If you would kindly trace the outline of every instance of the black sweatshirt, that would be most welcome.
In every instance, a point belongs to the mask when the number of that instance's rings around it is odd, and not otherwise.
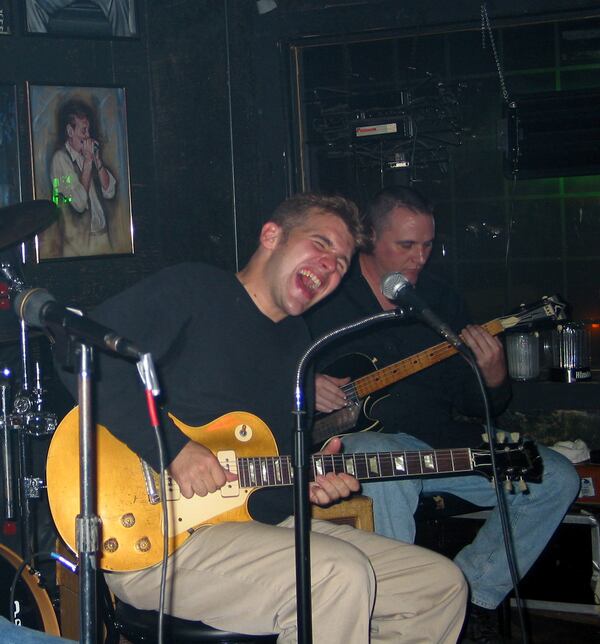
[[[203,425],[228,412],[245,411],[257,415],[269,426],[278,443],[280,454],[291,454],[295,375],[298,359],[311,341],[303,319],[290,317],[275,323],[261,313],[234,274],[206,265],[189,263],[165,269],[100,305],[91,317],[132,341],[144,352],[150,352],[157,366],[162,392],[161,416],[169,463],[189,440],[167,417],[168,411],[190,426]],[[97,352],[97,420],[157,470],[158,460],[154,436],[148,421],[143,389],[134,363]],[[275,524],[293,512],[291,487],[259,490],[251,496],[250,507],[253,519]],[[74,377],[61,372],[72,393],[76,390]]]

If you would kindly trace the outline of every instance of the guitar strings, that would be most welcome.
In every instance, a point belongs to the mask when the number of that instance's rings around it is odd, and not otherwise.
[[[344,454],[314,455],[311,469],[314,477],[322,467],[324,475],[331,472],[347,472],[349,459],[354,472],[361,478],[389,477],[405,474],[437,473],[442,468],[441,474],[474,470],[471,458],[472,450],[468,448],[448,448],[437,450],[375,452]],[[292,480],[292,462],[290,456],[268,456],[266,457],[246,457],[238,458],[238,478],[243,488],[263,485],[289,485]]]
[[[388,374],[393,374],[394,376],[399,372],[406,373],[407,376],[413,373],[412,366],[420,363],[423,359],[428,358],[432,360],[431,364],[427,364],[423,368],[430,366],[452,355],[458,353],[456,349],[446,342],[442,342],[409,357],[358,378],[355,380],[340,387],[347,397],[353,402],[357,402],[360,397],[357,391],[362,385],[366,387],[383,379],[383,386],[395,381],[394,377],[388,382]],[[503,318],[499,318],[483,325],[488,331],[494,335],[504,330],[502,323]],[[497,328],[499,323],[500,328]]]

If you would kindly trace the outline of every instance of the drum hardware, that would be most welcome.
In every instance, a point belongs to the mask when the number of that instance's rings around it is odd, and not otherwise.
[[[8,421],[8,411],[10,384],[5,380],[0,386],[1,421],[2,425],[1,429],[2,445],[3,479],[5,499],[4,514],[6,520],[13,521],[15,517],[13,476],[12,459],[12,444]],[[2,375],[6,377],[11,374],[8,369],[4,369]]]
[[[30,502],[39,498],[45,482],[29,472],[30,441],[35,438],[51,434],[57,426],[56,415],[43,410],[44,391],[42,387],[40,365],[36,361],[36,382],[32,389],[29,374],[29,333],[25,323],[15,317],[14,332],[11,325],[0,342],[12,342],[18,338],[20,344],[21,376],[20,388],[10,409],[11,373],[8,369],[0,370],[0,452],[3,462],[3,478],[5,497],[4,515],[7,524],[16,525],[13,520],[18,516],[21,520],[22,559],[0,543],[0,570],[6,568],[7,562],[17,571],[10,599],[9,619],[15,623],[60,636],[57,619],[49,597],[40,585],[41,575],[33,567],[35,534]],[[3,257],[12,256],[6,248],[14,246],[47,227],[57,219],[58,209],[52,202],[40,200],[18,204],[0,209],[0,247]],[[0,261],[0,275],[7,281],[9,300],[27,287],[19,269],[19,263],[15,254],[15,262]],[[13,433],[17,434],[17,458],[14,464]],[[9,597],[1,601],[0,615],[4,613],[2,609],[9,606]],[[6,589],[6,584],[0,584],[0,598]],[[15,480],[18,492],[15,499]],[[22,253],[20,260],[25,261]],[[26,570],[27,574],[19,574]]]
[[[41,371],[38,363],[36,365],[36,385],[34,389],[25,390],[25,376],[23,385],[13,402],[13,411],[7,416],[7,423],[8,433],[16,432],[17,440],[18,464],[17,477],[19,484],[19,506],[21,522],[21,537],[22,553],[24,560],[30,562],[35,548],[35,528],[32,511],[31,502],[40,498],[42,490],[45,486],[45,482],[40,478],[33,476],[30,470],[31,441],[39,437],[47,436],[55,430],[57,422],[56,415],[43,411],[43,389],[41,385]]]
[[[4,579],[16,579],[14,591],[14,596],[11,601],[11,589],[9,584],[0,584],[0,614],[16,624],[37,630],[43,631],[49,634],[59,636],[60,632],[55,612],[47,592],[40,586],[40,575],[35,573],[16,553],[0,543],[0,576]],[[16,574],[22,570],[26,574]]]
[[[25,289],[25,283],[21,274],[17,273],[12,263],[2,261],[0,264],[0,271],[6,279],[8,284],[8,291],[10,295],[17,295],[20,291]]]
[[[31,499],[37,499],[41,498],[41,490],[46,487],[45,483],[42,479],[35,477],[24,477],[24,491],[26,498]]]
[[[25,388],[28,383],[27,369],[24,367],[23,371],[24,375],[22,388],[15,397],[13,403],[13,413],[9,415],[9,422],[14,427],[25,431],[32,436],[38,437],[51,434],[55,431],[58,421],[56,414],[44,411],[43,407],[44,393],[42,385],[40,364],[36,361],[36,386],[31,389]],[[26,349],[22,354],[27,355]]]
[[[22,571],[18,569],[15,578],[15,594],[19,584],[19,578],[24,581],[29,593],[25,598],[19,598],[18,594],[3,604],[11,607],[11,614],[6,616],[17,625],[27,626],[47,633],[60,634],[51,601],[42,586],[42,574],[34,567],[36,532],[36,523],[31,503],[41,498],[41,493],[45,486],[44,480],[31,474],[30,467],[31,441],[40,436],[47,435],[56,422],[52,415],[37,411],[34,407],[41,407],[41,398],[33,396],[24,396],[21,390],[17,407],[27,412],[6,414],[3,425],[4,435],[8,437],[7,449],[3,453],[5,464],[5,485],[10,480],[10,490],[16,478],[18,491],[16,509],[13,497],[11,507],[6,508],[6,519],[20,518],[21,552],[23,556]],[[4,409],[8,407],[7,403],[9,386],[0,384]],[[12,437],[16,431],[17,451],[16,467],[13,467]],[[25,591],[21,581],[21,595]],[[36,387],[40,393],[42,387]],[[37,604],[32,605],[32,598]],[[37,401],[32,404],[32,398]]]

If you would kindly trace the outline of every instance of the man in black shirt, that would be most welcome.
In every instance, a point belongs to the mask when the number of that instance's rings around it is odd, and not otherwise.
[[[311,340],[301,314],[335,290],[348,268],[360,230],[355,206],[343,198],[301,195],[282,203],[262,228],[257,249],[245,268],[235,275],[200,264],[187,264],[166,269],[101,305],[92,316],[154,355],[165,396],[162,418],[170,472],[185,497],[215,492],[236,479],[205,446],[186,437],[165,413],[170,412],[188,425],[201,425],[232,411],[248,411],[262,418],[274,433],[280,454],[291,454],[292,418],[295,366]],[[462,575],[451,562],[426,550],[345,526],[314,520],[311,535],[313,629],[315,642],[362,644],[366,642],[455,642],[463,619],[466,591]],[[296,607],[292,499],[290,487],[274,487],[255,491],[248,500],[252,521],[219,523],[198,528],[169,559],[169,612],[178,617],[201,620],[218,628],[250,633],[278,633],[281,643],[296,640]],[[145,424],[144,402],[133,364],[102,355],[97,399],[99,422],[157,469],[156,452]],[[155,567],[134,572],[106,574],[107,583],[117,596],[140,609],[157,609],[161,570]],[[358,490],[358,481],[348,474],[318,475],[310,487],[310,501],[320,505],[330,504]],[[341,443],[336,440],[327,451],[338,452]]]
[[[381,293],[382,277],[391,272],[401,272],[414,287],[418,296],[454,330],[458,331],[475,356],[487,388],[492,415],[500,414],[510,401],[510,388],[502,344],[481,327],[471,324],[462,299],[449,287],[428,274],[425,268],[434,240],[435,228],[431,205],[417,191],[402,187],[388,187],[374,197],[366,211],[367,242],[357,256],[340,288],[328,299],[305,315],[314,337],[351,321],[396,306]],[[465,361],[458,355],[395,382],[377,396],[362,427],[378,422],[380,432],[355,433],[344,437],[344,451],[395,451],[480,445],[482,426],[465,421],[464,416],[483,416],[483,405],[476,379]],[[519,574],[524,575],[539,555],[577,494],[579,480],[573,466],[558,453],[539,446],[544,462],[543,484],[529,484],[529,494],[507,495]],[[496,506],[495,491],[486,478],[476,476],[457,476],[363,484],[363,492],[374,499],[375,529],[380,534],[412,543],[415,535],[414,513],[421,493],[451,493],[481,506]],[[484,609],[495,608],[512,587],[503,544],[499,515],[495,509],[474,540],[454,558],[470,584],[472,603]],[[377,367],[385,367],[440,343],[440,337],[423,323],[407,320],[369,328],[368,332],[345,336],[323,358],[323,366],[353,352],[377,359]],[[346,406],[346,393],[341,387],[349,382],[349,374],[317,375],[317,409],[325,413]]]

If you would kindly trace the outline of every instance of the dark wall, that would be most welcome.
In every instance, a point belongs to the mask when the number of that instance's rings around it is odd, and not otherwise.
[[[246,103],[253,105],[251,66],[247,64],[248,41],[253,31],[229,27],[233,19],[243,26],[254,13],[253,3],[226,3],[221,0],[203,1],[138,0],[139,38],[122,40],[47,36],[25,34],[22,3],[13,3],[12,34],[0,37],[0,83],[16,84],[18,94],[19,129],[23,201],[33,197],[25,83],[126,87],[127,115],[135,253],[128,256],[59,260],[36,264],[32,243],[28,243],[27,282],[47,288],[58,298],[88,308],[162,266],[191,259],[199,259],[233,269],[237,264],[236,242],[239,235],[255,236],[256,224],[247,214],[237,215],[234,185],[245,194],[244,203],[247,210],[254,202],[258,186],[246,176],[235,178],[233,156],[237,155],[239,163],[256,164],[255,109],[246,109]],[[230,120],[230,101],[238,106],[235,124]],[[237,145],[232,146],[232,131]],[[229,37],[234,43],[228,48]]]
[[[390,34],[441,31],[466,25],[476,28],[480,25],[480,1],[465,0],[442,5],[435,0],[370,0],[349,2],[345,0],[278,0],[276,9],[260,16],[255,10],[249,16],[251,22],[238,20],[232,22],[237,33],[245,33],[252,28],[251,48],[232,58],[234,66],[240,62],[244,73],[253,75],[253,84],[233,106],[234,124],[242,114],[245,119],[255,119],[254,140],[246,142],[236,141],[238,155],[242,153],[241,148],[252,149],[256,154],[255,163],[246,163],[251,156],[240,157],[235,170],[238,181],[254,188],[250,193],[237,193],[237,206],[245,221],[256,221],[255,207],[263,215],[288,194],[301,187],[296,159],[297,153],[293,133],[294,105],[290,103],[291,89],[296,80],[290,75],[290,45],[297,44],[307,45],[333,41],[386,37]],[[585,0],[530,0],[523,2],[506,0],[486,3],[492,23],[506,23],[528,19],[590,13],[597,10],[595,3]],[[240,255],[245,258],[252,251],[253,239],[243,235],[240,239]],[[254,6],[254,2],[243,3],[229,2],[229,6],[243,4]],[[232,39],[232,47],[237,47],[236,39]],[[238,76],[235,67],[232,76]],[[240,45],[246,47],[246,39]]]
[[[279,201],[299,187],[295,166],[292,126],[294,107],[290,102],[289,44],[326,37],[361,37],[399,29],[426,30],[452,24],[479,24],[479,2],[463,0],[441,10],[436,0],[345,2],[317,0],[278,0],[278,8],[260,16],[253,1],[221,0],[138,0],[139,39],[109,40],[25,35],[21,3],[13,3],[14,35],[0,37],[0,82],[16,84],[19,92],[20,134],[24,199],[32,198],[24,82],[125,86],[127,93],[128,124],[135,252],[133,256],[57,261],[28,265],[29,282],[47,287],[59,297],[88,307],[162,266],[189,259],[202,259],[231,269],[245,261],[253,249],[260,224]],[[558,0],[488,3],[493,20],[594,8],[591,2]]]
[[[155,129],[157,222],[163,245],[165,261],[169,263],[192,259],[200,259],[233,269],[234,245],[233,191],[232,182],[226,4],[217,0],[206,2],[168,2],[149,0],[148,7],[149,66],[151,78],[153,114]]]
[[[122,40],[70,38],[25,34],[22,3],[13,2],[13,34],[0,37],[0,82],[17,85],[23,200],[32,199],[32,187],[25,85],[27,81],[39,84],[121,86],[126,88],[131,189],[136,251],[133,256],[77,259],[36,263],[32,252],[26,268],[26,276],[30,284],[46,287],[59,298],[86,306],[94,304],[136,280],[162,260],[160,232],[155,215],[155,180],[152,114],[150,108],[150,90],[147,51],[147,44],[143,38]],[[144,5],[140,2],[139,21],[141,33],[146,31],[146,14]]]

